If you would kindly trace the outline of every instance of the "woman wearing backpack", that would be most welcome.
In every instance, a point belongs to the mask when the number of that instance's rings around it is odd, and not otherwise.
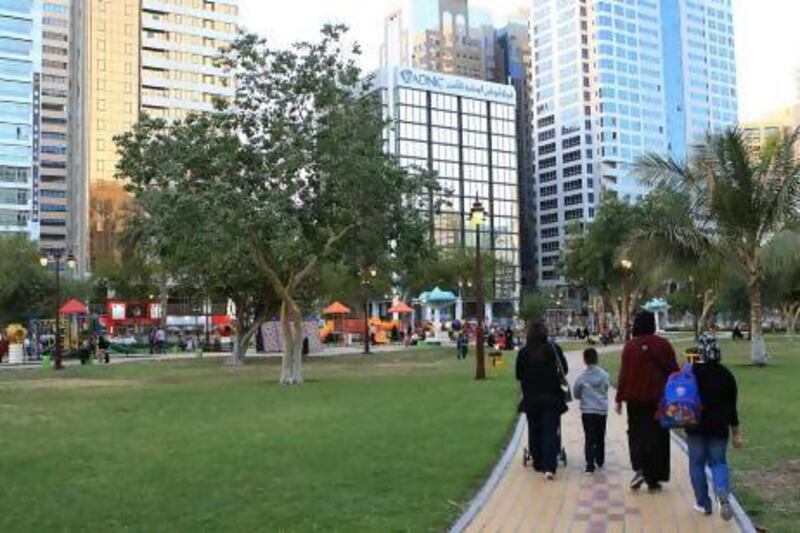
[[[638,490],[645,482],[651,491],[661,490],[661,483],[670,480],[670,440],[669,431],[661,426],[656,417],[660,401],[663,395],[668,377],[679,369],[673,347],[665,338],[656,335],[655,315],[644,310],[635,317],[632,333],[633,338],[624,345],[616,398],[616,412],[621,415],[623,402],[627,404],[628,437],[631,465],[635,473],[630,483],[631,489]]]
[[[729,500],[730,486],[726,454],[729,438],[732,433],[734,447],[742,447],[743,441],[739,428],[737,404],[737,385],[733,374],[720,363],[721,352],[714,336],[705,333],[700,339],[698,345],[699,361],[692,365],[703,407],[699,425],[686,429],[689,454],[690,477],[696,501],[695,510],[706,515],[712,515],[712,501],[709,496],[706,466],[711,470],[715,495],[719,504],[721,518],[729,521],[733,515]]]
[[[526,346],[519,351],[516,363],[516,377],[520,382],[523,394],[520,409],[526,413],[529,435],[529,450],[533,457],[533,467],[538,472],[543,472],[548,480],[554,479],[556,473],[560,446],[559,429],[561,415],[567,410],[565,392],[562,388],[562,376],[566,376],[568,369],[567,362],[561,350],[554,344],[549,342],[546,327],[541,323],[536,323],[529,326]]]

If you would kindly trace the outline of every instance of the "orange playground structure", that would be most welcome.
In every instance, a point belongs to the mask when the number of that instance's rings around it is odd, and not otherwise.
[[[336,333],[364,335],[364,319],[346,319],[332,319],[326,320],[320,331],[320,336],[324,343],[329,336]],[[392,330],[395,326],[399,332],[403,330],[403,322],[399,320],[395,321],[391,320],[384,321],[377,317],[369,318],[370,329],[374,334],[374,342],[377,344],[385,344],[389,342]]]

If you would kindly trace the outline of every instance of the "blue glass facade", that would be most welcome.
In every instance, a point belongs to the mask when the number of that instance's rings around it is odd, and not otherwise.
[[[39,129],[37,122],[38,114],[38,101],[36,73],[40,64],[39,39],[39,5],[32,0],[0,0],[0,233],[20,233],[38,239],[37,186],[37,175],[34,155]]]
[[[708,133],[719,132],[737,122],[737,103],[732,0],[534,0],[531,20],[534,70],[532,86],[537,219],[537,249],[540,285],[562,284],[556,268],[570,224],[592,222],[601,191],[612,191],[625,200],[636,201],[648,192],[632,172],[632,164],[645,153],[671,154],[682,161]]]

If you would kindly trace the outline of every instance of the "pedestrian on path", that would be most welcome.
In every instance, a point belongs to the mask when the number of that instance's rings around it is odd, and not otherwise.
[[[699,425],[693,428],[686,428],[689,454],[689,471],[696,502],[695,508],[698,512],[708,515],[712,514],[712,501],[709,496],[706,466],[711,469],[714,492],[719,504],[720,514],[724,520],[731,520],[733,514],[729,500],[730,494],[730,479],[726,456],[729,439],[732,433],[734,447],[742,447],[743,441],[739,426],[737,403],[737,384],[733,375],[721,362],[721,351],[714,336],[706,334],[701,337],[698,344],[699,360],[693,364],[693,371],[698,384],[703,409]]]
[[[587,368],[577,379],[574,386],[574,396],[580,403],[582,421],[585,437],[585,459],[586,463],[585,472],[590,474],[603,467],[605,462],[605,438],[607,421],[608,405],[609,376],[607,372],[598,366],[598,352],[593,348],[587,348],[582,355]]]
[[[661,483],[670,480],[670,431],[662,427],[655,417],[668,377],[679,369],[673,347],[666,339],[656,335],[655,315],[644,310],[636,316],[633,326],[633,338],[626,343],[623,350],[616,399],[616,412],[621,415],[623,402],[627,404],[628,437],[631,465],[635,473],[630,483],[631,489],[638,490],[645,482],[652,491],[661,490]]]
[[[560,448],[559,429],[561,416],[567,409],[564,391],[561,386],[561,375],[568,373],[568,365],[563,353],[554,345],[548,342],[547,328],[541,323],[536,323],[529,326],[527,344],[518,353],[516,364],[516,377],[522,387],[522,399],[520,407],[527,415],[529,438],[529,450],[533,457],[533,467],[538,472],[543,472],[548,480],[555,478]]]
[[[469,337],[466,331],[461,331],[457,333],[456,349],[457,347],[457,359],[459,360],[467,358],[469,343]]]

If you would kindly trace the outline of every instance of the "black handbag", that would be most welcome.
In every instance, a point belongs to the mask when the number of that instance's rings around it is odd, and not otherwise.
[[[563,401],[566,403],[571,403],[573,399],[571,388],[568,381],[560,358],[558,354],[558,350],[554,344],[551,344],[556,363],[559,385],[563,394]]]

